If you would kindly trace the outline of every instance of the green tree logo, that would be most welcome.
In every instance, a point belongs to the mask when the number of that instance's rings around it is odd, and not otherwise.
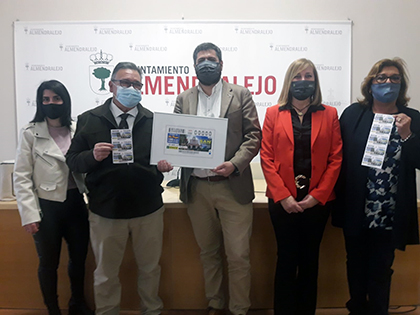
[[[103,52],[101,49],[100,52],[94,53],[89,56],[90,60],[94,65],[89,66],[89,82],[91,90],[96,94],[101,95],[105,95],[110,93],[106,87],[105,83],[107,78],[109,78],[113,67],[109,64],[113,59],[113,55],[109,53]],[[98,90],[98,81],[94,78],[101,80],[101,85]]]
[[[99,68],[94,69],[93,73],[92,73],[96,78],[101,80],[101,86],[99,90],[99,91],[103,91],[107,90],[105,87],[105,79],[106,79],[110,76],[111,72],[110,70],[103,67],[99,67]]]

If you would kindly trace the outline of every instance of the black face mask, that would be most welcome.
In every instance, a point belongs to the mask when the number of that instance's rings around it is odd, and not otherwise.
[[[65,108],[64,104],[45,104],[47,105],[42,105],[42,108],[44,113],[48,118],[52,119],[56,119],[61,117],[65,114],[66,110],[66,106]]]
[[[208,86],[212,85],[216,83],[220,80],[221,76],[221,67],[220,63],[212,61],[206,60],[195,66],[196,74],[201,84]]]
[[[298,100],[304,100],[310,97],[314,94],[315,90],[315,81],[312,81],[302,80],[300,81],[295,81],[291,82],[290,93],[291,91],[292,96]]]

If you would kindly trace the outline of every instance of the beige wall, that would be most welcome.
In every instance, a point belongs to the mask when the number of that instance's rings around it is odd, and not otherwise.
[[[353,32],[352,101],[358,97],[360,84],[374,62],[385,57],[399,56],[407,61],[411,77],[410,94],[412,98],[410,106],[419,109],[420,89],[420,63],[417,58],[420,41],[420,20],[417,16],[420,9],[420,1],[414,0],[273,0],[248,1],[230,0],[197,1],[179,0],[174,1],[148,0],[127,1],[123,0],[0,0],[0,36],[2,43],[0,47],[0,62],[3,70],[0,79],[1,106],[0,113],[0,161],[14,158],[17,139],[14,85],[13,34],[13,20],[28,21],[95,20],[179,20],[183,19],[188,20],[344,20],[349,19],[354,22]]]

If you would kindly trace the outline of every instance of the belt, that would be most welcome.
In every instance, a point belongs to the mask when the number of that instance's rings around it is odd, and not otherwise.
[[[299,175],[295,176],[295,184],[298,189],[302,189],[306,187],[310,182],[310,178],[308,178],[304,175]]]
[[[203,177],[192,176],[196,179],[211,182],[216,182],[226,180],[229,178],[224,176],[218,175],[215,176]]]

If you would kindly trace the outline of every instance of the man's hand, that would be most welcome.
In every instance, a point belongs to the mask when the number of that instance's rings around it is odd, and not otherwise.
[[[99,162],[103,160],[108,157],[111,152],[113,148],[113,145],[109,143],[101,142],[97,143],[96,143],[93,150],[93,153],[95,160]]]
[[[296,213],[303,212],[304,210],[295,199],[293,196],[290,196],[280,201],[281,204],[285,211],[290,214],[292,213]]]
[[[226,161],[228,162],[225,162],[213,169],[212,171],[218,175],[224,176],[227,177],[235,171],[235,167],[232,162]]]
[[[33,222],[35,223],[31,223],[23,226],[23,227],[27,233],[31,234],[32,235],[38,232],[39,230],[39,222]]]
[[[173,167],[170,163],[165,160],[161,160],[157,162],[157,167],[160,172],[168,172],[172,170],[173,168]]]
[[[304,199],[297,203],[304,209],[304,210],[313,207],[319,203],[319,201],[309,194],[305,196]]]

